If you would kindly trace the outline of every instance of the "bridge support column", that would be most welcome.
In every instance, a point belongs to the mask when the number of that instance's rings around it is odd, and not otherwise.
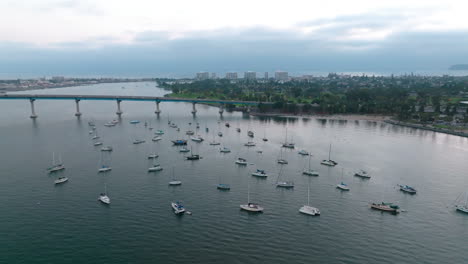
[[[75,99],[76,107],[76,111],[75,115],[76,117],[80,117],[82,115],[80,111],[79,106],[80,99]]]
[[[122,113],[120,104],[122,100],[117,99],[117,110],[116,114],[120,117],[121,117]]]
[[[160,107],[160,101],[156,101],[156,107],[155,114],[159,116],[161,112]]]
[[[194,102],[192,103],[193,107],[193,110],[190,112],[195,115],[197,112],[196,107],[196,103]]]
[[[219,109],[219,113],[222,117],[224,110],[224,104],[220,104]]]
[[[34,119],[38,117],[35,112],[34,101],[36,100],[32,98],[30,100],[31,109],[31,113],[30,118]]]

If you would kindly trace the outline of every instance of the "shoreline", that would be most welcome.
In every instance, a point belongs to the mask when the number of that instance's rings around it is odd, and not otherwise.
[[[356,114],[333,114],[329,115],[319,114],[313,115],[315,114],[304,114],[298,115],[282,113],[250,113],[251,116],[266,117],[272,117],[295,118],[311,118],[320,119],[341,120],[345,120],[354,121],[358,120],[365,121],[382,121],[389,120],[393,116],[385,115],[376,115],[362,114],[364,115]]]
[[[383,121],[386,123],[399,126],[412,128],[436,132],[453,135],[468,138],[468,133],[466,132],[450,130],[448,129],[436,128],[428,126],[416,124],[413,124],[405,122],[392,120],[389,120],[391,119]]]

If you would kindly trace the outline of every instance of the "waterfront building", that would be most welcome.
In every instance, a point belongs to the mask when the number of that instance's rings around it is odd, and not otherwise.
[[[227,72],[226,75],[226,79],[232,80],[236,80],[238,77],[237,72]]]
[[[247,80],[256,80],[256,72],[248,71],[244,73],[244,79]]]
[[[275,74],[275,80],[280,81],[286,81],[290,78],[288,76],[288,72],[282,71],[276,71]]]
[[[196,79],[199,80],[204,80],[209,79],[209,73],[207,72],[200,72],[196,74]]]

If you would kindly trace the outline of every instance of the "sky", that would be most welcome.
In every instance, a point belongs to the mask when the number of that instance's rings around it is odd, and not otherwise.
[[[468,1],[462,0],[355,0],[351,1],[331,0],[246,1],[202,0],[195,1],[175,0],[169,1],[149,0],[1,0],[0,5],[0,78],[61,75],[72,76],[106,76],[189,77],[200,71],[216,72],[221,75],[228,71],[243,71],[272,72],[282,70],[298,74],[321,72],[434,72],[446,70],[450,65],[468,63]]]

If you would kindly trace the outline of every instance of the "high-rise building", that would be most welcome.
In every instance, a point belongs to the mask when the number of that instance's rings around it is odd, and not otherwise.
[[[227,72],[226,75],[226,79],[235,80],[238,78],[237,72]]]
[[[216,79],[217,78],[217,74],[215,73],[211,73],[211,79]]]
[[[265,72],[264,75],[264,79],[267,80],[268,80],[268,72]]]
[[[276,71],[275,74],[275,79],[278,81],[287,81],[289,79],[288,74],[288,72],[282,71]]]
[[[248,71],[244,73],[244,79],[247,80],[255,80],[256,78],[256,72]]]
[[[196,74],[196,79],[199,80],[204,80],[209,79],[209,73],[207,72],[200,72]]]

